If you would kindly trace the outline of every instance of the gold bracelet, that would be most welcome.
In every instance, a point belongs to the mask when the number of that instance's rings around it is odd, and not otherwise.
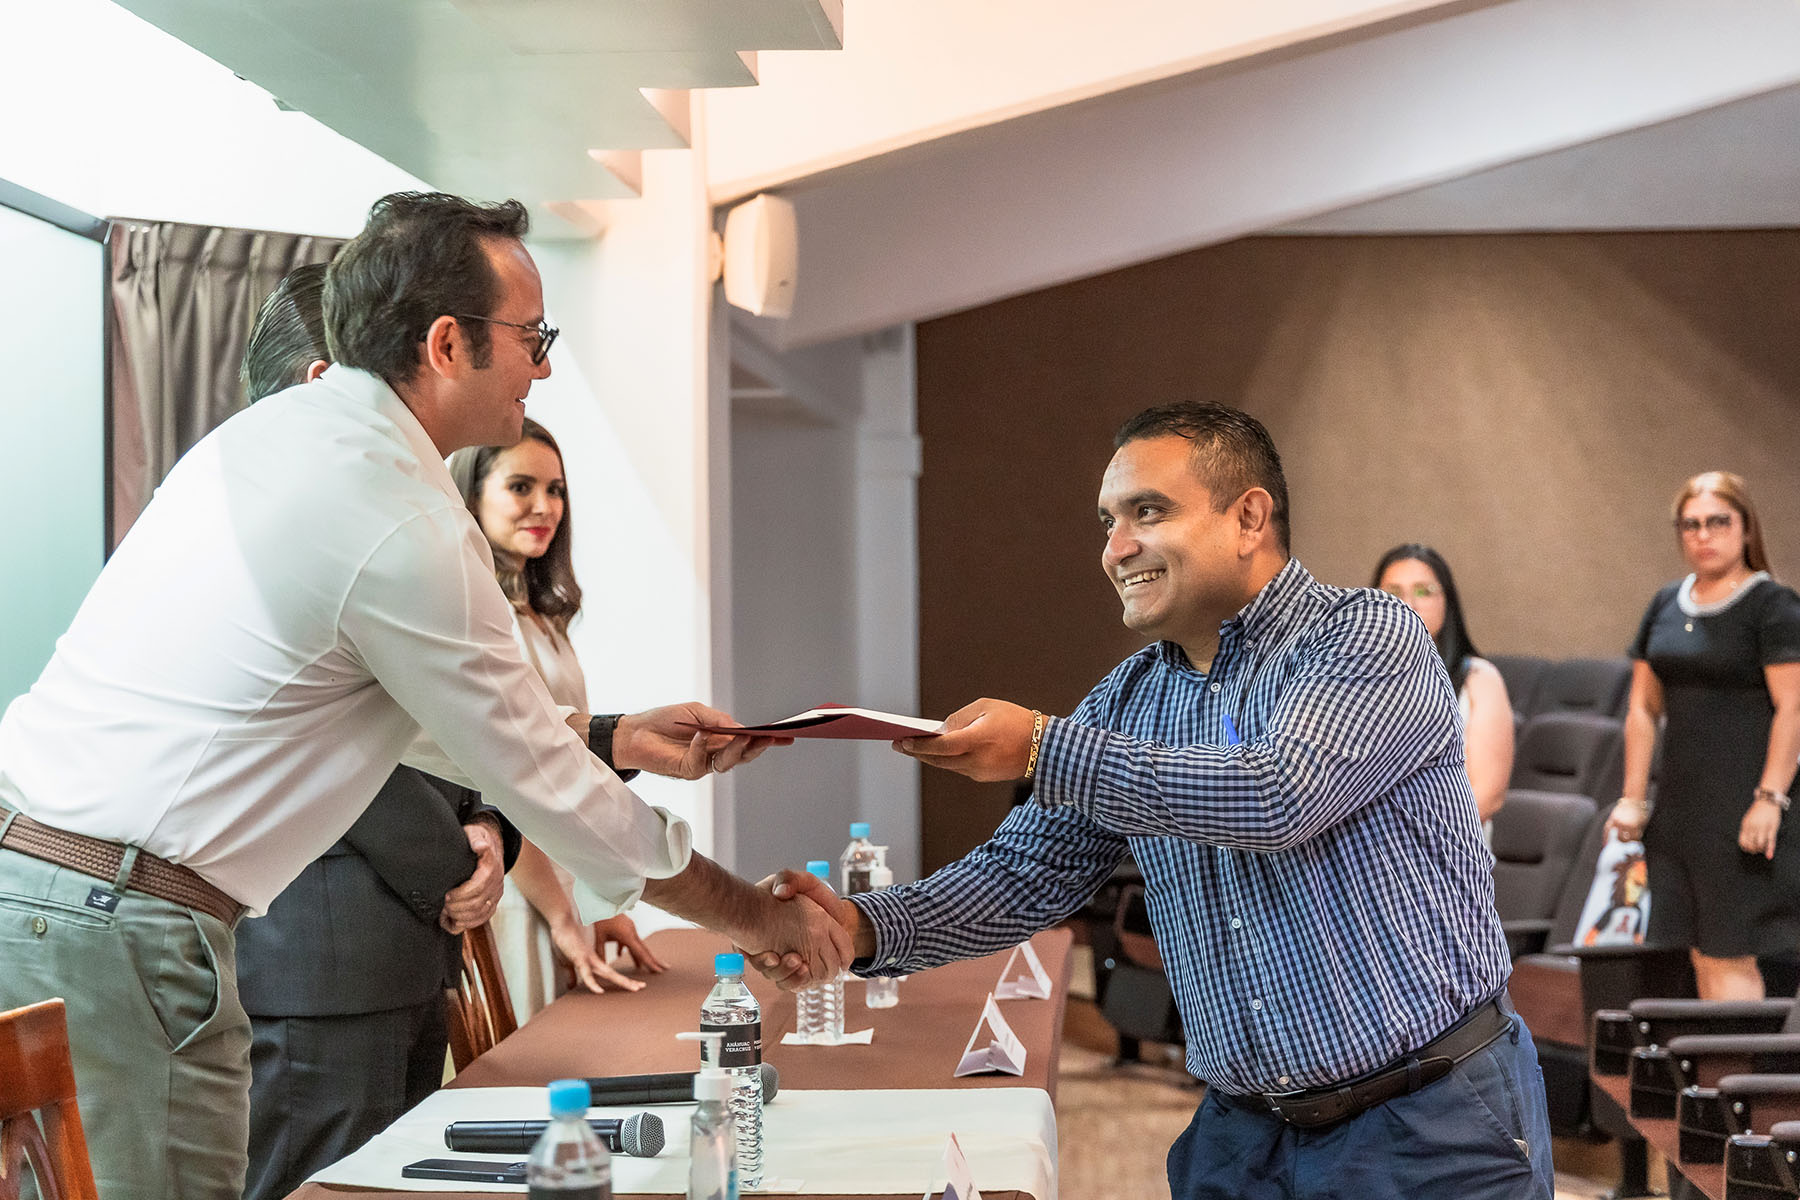
[[[1033,709],[1034,725],[1030,745],[1028,760],[1023,777],[1027,781],[1032,780],[1037,766],[1046,717],[1041,711]]]

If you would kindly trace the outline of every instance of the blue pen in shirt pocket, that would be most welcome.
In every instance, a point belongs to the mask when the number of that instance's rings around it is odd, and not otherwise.
[[[1235,746],[1241,743],[1241,739],[1231,715],[1227,713],[1221,717],[1225,738],[1225,745],[1230,746]]]

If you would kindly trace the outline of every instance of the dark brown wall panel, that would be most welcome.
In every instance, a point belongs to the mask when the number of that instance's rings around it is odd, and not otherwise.
[[[1283,454],[1293,497],[1295,553],[1330,583],[1362,584],[1380,551],[1405,539],[1435,543],[1455,566],[1476,642],[1489,653],[1620,654],[1650,593],[1682,570],[1665,514],[1668,497],[1687,474],[1718,467],[1744,472],[1765,514],[1776,571],[1800,581],[1800,232],[1753,232],[1246,239],[927,322],[918,329],[919,423],[925,450],[919,494],[922,711],[940,717],[979,695],[996,695],[1062,714],[1139,641],[1119,624],[1117,602],[1097,563],[1102,544],[1093,504],[1115,426],[1142,406],[1184,397],[1214,398],[1249,409],[1269,426]],[[925,772],[924,862],[939,866],[985,837],[1006,811],[1009,789]]]

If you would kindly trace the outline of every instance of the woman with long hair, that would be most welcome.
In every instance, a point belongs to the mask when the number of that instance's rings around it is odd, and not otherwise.
[[[571,566],[572,520],[561,453],[554,437],[541,425],[527,417],[520,442],[508,447],[486,446],[459,450],[450,461],[451,474],[492,549],[498,581],[513,607],[515,636],[525,659],[536,668],[557,704],[588,712],[586,680],[568,637],[569,624],[580,611],[582,593]],[[611,940],[623,945],[642,969],[659,973],[665,967],[642,942],[630,917],[621,914],[588,928],[579,921],[571,892],[572,878],[527,840],[508,878],[504,896],[491,919],[515,1013],[521,1023],[567,989],[560,963],[569,963],[576,984],[596,992],[609,985],[636,991],[643,983],[608,967],[600,948]]]
[[[1716,470],[1691,477],[1677,493],[1671,511],[1676,541],[1690,574],[1658,591],[1645,613],[1631,651],[1634,667],[1625,732],[1625,784],[1607,823],[1621,838],[1644,840],[1650,892],[1649,941],[1689,947],[1700,993],[1706,999],[1759,999],[1765,992],[1757,958],[1790,959],[1800,950],[1800,846],[1781,835],[1800,751],[1800,595],[1771,577],[1759,519],[1742,478]],[[1663,754],[1656,807],[1646,805],[1659,718],[1663,720]]]
[[[1382,556],[1374,571],[1371,586],[1387,592],[1406,602],[1423,621],[1437,648],[1455,688],[1464,725],[1466,768],[1482,822],[1490,821],[1503,805],[1514,756],[1514,731],[1511,702],[1503,679],[1495,666],[1481,657],[1470,638],[1450,566],[1437,551],[1423,544],[1411,543],[1393,547]]]

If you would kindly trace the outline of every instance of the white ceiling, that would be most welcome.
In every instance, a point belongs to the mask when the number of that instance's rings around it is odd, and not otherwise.
[[[121,5],[389,161],[440,187],[486,198],[518,196],[535,204],[628,197],[636,193],[631,151],[687,146],[686,90],[755,85],[754,51],[769,49],[833,49],[841,46],[842,0],[118,0]]]
[[[932,7],[881,69],[890,92],[912,75],[936,107],[927,133],[796,154],[791,171],[740,170],[795,200],[799,216],[800,274],[795,313],[785,321],[748,320],[761,342],[777,352],[836,340],[1265,230],[1291,233],[1800,225],[1800,4],[1793,0],[1329,0],[1283,0],[1267,27],[1202,21],[1169,42],[1170,74],[1154,69],[1154,3],[1134,0],[1130,54],[1093,55],[1044,35],[1079,14],[1087,45],[1105,25],[1083,0],[1045,0],[1040,23],[978,3]],[[518,195],[540,206],[632,196],[638,176],[635,152],[687,144],[688,89],[751,87],[760,68],[826,60],[754,52],[841,47],[846,23],[841,0],[118,0],[131,10],[423,180],[482,197]],[[1004,66],[1010,19],[1024,64],[1060,51],[1069,79],[1086,69],[1118,79],[1049,89],[1039,99],[947,117],[939,92],[971,76],[971,58]],[[775,85],[720,104],[720,129],[751,137],[723,114],[779,113],[782,128],[856,109],[857,55],[883,48],[856,42],[800,91],[765,105]],[[893,0],[861,0],[852,14],[894,19]],[[963,52],[931,61],[933,39]],[[1224,39],[1218,53],[1197,52],[1210,35]]]
[[[1290,233],[1368,233],[1626,229],[1800,227],[1800,88],[1790,87],[1565,149],[1525,159],[1448,182],[1292,223],[1276,231]]]

